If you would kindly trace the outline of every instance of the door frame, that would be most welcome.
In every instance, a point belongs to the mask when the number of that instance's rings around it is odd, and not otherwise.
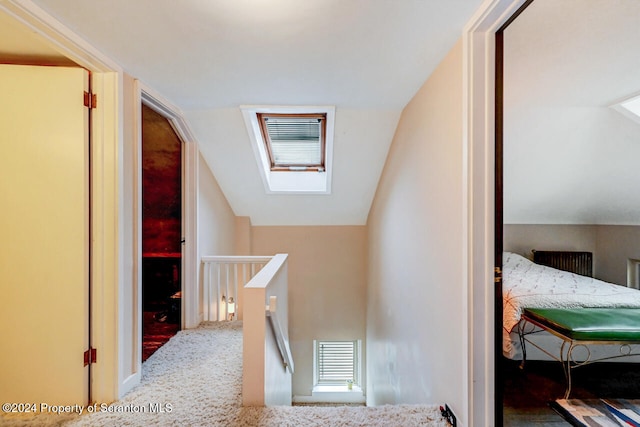
[[[143,314],[142,287],[142,114],[142,103],[167,118],[183,145],[182,150],[182,181],[181,185],[182,199],[182,236],[186,242],[182,245],[181,270],[181,330],[196,327],[202,319],[199,307],[198,247],[197,232],[198,157],[199,151],[196,140],[189,128],[180,109],[167,100],[150,87],[140,80],[133,79],[127,85],[133,93],[133,99],[129,106],[132,110],[134,135],[129,153],[131,161],[126,167],[131,175],[133,208],[132,213],[133,259],[134,268],[131,306],[134,329],[128,334],[122,333],[122,339],[127,340],[126,346],[134,349],[132,357],[132,372],[127,381],[127,392],[141,381],[142,349],[142,318]]]
[[[504,22],[496,32],[495,73],[495,186],[494,194],[495,198],[494,218],[495,242],[494,252],[495,260],[494,266],[495,270],[495,310],[494,317],[495,345],[495,388],[496,392],[495,413],[496,424],[503,424],[504,416],[504,369],[501,361],[503,348],[502,337],[503,324],[502,320],[504,311],[503,302],[502,276],[503,232],[504,225],[503,216],[504,205],[503,200],[503,182],[504,160],[503,156],[504,142],[503,134],[504,126],[504,32],[509,26],[534,0],[525,0],[521,6]]]
[[[202,318],[198,301],[198,284],[197,203],[199,152],[196,141],[188,127],[181,111],[148,87],[125,75],[121,66],[113,61],[84,39],[67,28],[43,9],[29,1],[6,0],[0,3],[0,9],[42,37],[53,48],[68,58],[91,72],[93,92],[98,95],[98,106],[92,113],[92,167],[94,175],[92,189],[92,234],[94,241],[92,248],[91,282],[92,304],[91,346],[97,349],[97,363],[92,368],[91,392],[94,402],[111,402],[120,398],[140,382],[141,328],[141,246],[138,238],[140,205],[140,183],[136,172],[127,167],[139,161],[135,153],[141,140],[130,133],[137,125],[130,120],[140,120],[139,115],[127,116],[124,112],[131,113],[131,102],[139,106],[142,99],[169,118],[177,133],[185,143],[183,167],[183,232],[186,242],[183,252],[182,282],[187,286],[187,298],[182,298],[183,328],[197,327]]]
[[[184,329],[194,328],[202,321],[202,317],[199,303],[198,250],[197,230],[199,151],[197,142],[187,123],[181,110],[141,81],[136,80],[136,106],[144,104],[156,111],[167,119],[183,144],[182,173],[182,236],[185,240],[182,251],[181,285],[183,290],[181,313],[182,313],[181,326]],[[136,108],[138,132],[138,149],[141,161],[142,138],[142,121],[140,109]],[[141,162],[137,167],[140,175],[136,180],[137,192],[141,204],[142,197],[141,170]],[[139,205],[139,214],[136,220],[139,224],[139,238],[141,239],[142,210]],[[140,277],[139,284],[140,293],[142,284]]]
[[[495,344],[497,339],[495,331],[495,288],[494,283],[495,215],[495,60],[496,32],[522,5],[527,0],[486,0],[463,29],[463,110],[464,124],[463,135],[464,177],[466,198],[464,202],[466,221],[465,233],[468,314],[467,335],[469,354],[467,367],[468,391],[466,414],[469,426],[495,426],[501,411],[497,411],[496,382],[496,357]]]
[[[123,355],[119,353],[118,335],[127,326],[118,321],[119,306],[122,306],[119,296],[125,283],[122,266],[121,242],[127,238],[122,232],[121,197],[123,183],[119,155],[122,151],[122,100],[121,93],[123,73],[121,67],[33,3],[16,0],[6,0],[0,4],[0,9],[43,38],[51,47],[90,72],[93,92],[98,95],[98,107],[92,111],[92,228],[91,232],[93,237],[90,287],[93,296],[90,309],[92,313],[91,340],[90,346],[97,349],[97,363],[92,367],[91,394],[94,402],[109,402],[120,398],[122,389],[118,374]]]

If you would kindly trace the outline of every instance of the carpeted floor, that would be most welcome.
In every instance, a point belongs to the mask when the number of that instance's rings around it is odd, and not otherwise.
[[[0,417],[0,425],[19,426],[63,426],[67,427],[104,426],[256,426],[264,427],[339,426],[353,427],[376,426],[414,426],[443,427],[447,425],[440,415],[436,405],[403,405],[372,407],[342,406],[320,407],[302,406],[255,408],[245,408],[241,406],[242,350],[242,322],[208,322],[195,329],[181,331],[166,344],[153,354],[142,366],[142,383],[125,396],[122,400],[110,405],[97,404],[94,413],[78,416],[42,415],[29,419]]]

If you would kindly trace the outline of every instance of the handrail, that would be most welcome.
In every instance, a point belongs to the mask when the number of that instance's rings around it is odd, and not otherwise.
[[[202,262],[218,262],[238,264],[254,262],[259,263],[267,263],[274,257],[270,256],[202,256],[201,259]]]
[[[288,341],[288,337],[285,336],[277,315],[277,296],[270,296],[269,300],[269,304],[266,308],[266,316],[269,317],[270,321],[283,362],[284,366],[289,369],[290,373],[293,374],[294,370],[294,365],[290,347]]]

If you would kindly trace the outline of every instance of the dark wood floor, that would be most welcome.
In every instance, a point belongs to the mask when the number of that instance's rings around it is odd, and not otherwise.
[[[143,331],[142,354],[142,362],[146,360],[159,348],[163,345],[181,329],[177,320],[165,315],[166,310],[162,311],[143,311]]]
[[[519,363],[503,359],[504,375],[504,426],[565,426],[570,425],[548,405],[552,402],[563,397],[567,385],[559,362],[528,361],[524,369],[519,369]],[[572,374],[573,384],[570,398],[583,399],[608,398],[640,399],[640,364],[622,363],[596,363],[575,369]]]

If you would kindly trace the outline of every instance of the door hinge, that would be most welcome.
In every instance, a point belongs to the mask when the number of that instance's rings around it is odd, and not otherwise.
[[[501,282],[502,278],[502,272],[500,267],[495,267],[494,270],[495,275],[494,280],[495,283],[497,283]]]
[[[97,350],[94,348],[90,348],[84,352],[84,365],[85,367],[90,364],[96,363],[97,359]]]
[[[93,109],[97,107],[97,95],[85,91],[84,94],[84,106]]]

